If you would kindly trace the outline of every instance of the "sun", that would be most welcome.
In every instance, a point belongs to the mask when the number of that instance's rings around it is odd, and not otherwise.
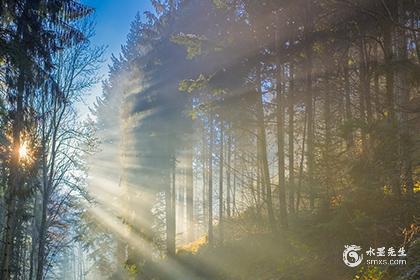
[[[26,143],[24,142],[23,142],[20,147],[19,150],[19,157],[20,159],[24,159],[28,158],[29,154],[28,148]]]

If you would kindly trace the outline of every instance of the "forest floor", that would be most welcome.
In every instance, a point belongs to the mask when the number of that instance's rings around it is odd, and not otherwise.
[[[305,226],[296,222],[291,222],[288,230],[281,230],[276,234],[254,231],[262,225],[251,225],[250,219],[242,217],[232,221],[225,225],[224,242],[221,244],[217,226],[215,230],[215,243],[211,248],[206,242],[206,237],[201,238],[178,249],[177,258],[178,262],[185,266],[189,271],[193,270],[196,276],[192,279],[204,279],[261,280],[351,280],[355,279],[374,280],[391,280],[398,279],[411,280],[420,279],[420,268],[417,263],[420,258],[420,239],[417,240],[416,253],[412,254],[407,266],[398,270],[384,266],[361,266],[354,268],[347,267],[343,262],[343,255],[344,245],[352,245],[343,243],[346,237],[326,233],[330,230],[326,227],[311,226],[312,222],[308,219]],[[401,277],[411,270],[415,272],[411,276]]]
[[[265,231],[261,231],[261,224],[253,224],[256,220],[242,217],[226,222],[224,228],[224,241],[220,242],[219,228],[215,226],[215,240],[214,245],[210,247],[207,243],[207,236],[202,236],[195,241],[178,248],[177,253],[177,262],[183,265],[189,271],[193,270],[198,279],[239,279],[243,280],[272,279],[302,280],[307,279],[315,280],[319,279],[325,280],[329,279],[340,280],[352,279],[357,270],[347,268],[342,261],[342,248],[338,248],[327,253],[306,241],[311,239],[306,234],[306,230],[300,229],[293,225],[286,231],[281,229],[276,235]]]

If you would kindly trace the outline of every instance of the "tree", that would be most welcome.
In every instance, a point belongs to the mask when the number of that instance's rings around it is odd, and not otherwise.
[[[26,97],[24,93],[31,87],[30,72],[35,71],[40,75],[36,77],[48,76],[51,69],[51,53],[57,52],[60,48],[79,41],[83,39],[83,35],[75,28],[70,25],[70,23],[89,14],[92,10],[74,1],[64,1],[54,4],[47,1],[9,1],[2,4],[1,14],[6,13],[11,16],[5,22],[4,28],[7,40],[2,38],[2,43],[7,51],[1,54],[10,62],[10,66],[15,68],[17,73],[15,77],[11,77],[13,82],[9,87],[14,90],[9,91],[10,99],[14,100],[11,105],[14,110],[11,117],[12,137],[11,159],[9,165],[10,175],[9,173],[6,205],[7,211],[3,241],[4,241],[2,264],[2,279],[10,279],[11,275],[12,256],[14,252],[15,236],[18,218],[16,208],[20,200],[17,189],[26,182],[21,181],[19,151],[22,145],[22,137],[26,127],[25,105]]]

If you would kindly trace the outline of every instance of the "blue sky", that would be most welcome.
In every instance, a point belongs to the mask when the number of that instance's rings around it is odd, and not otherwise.
[[[152,9],[149,0],[82,0],[81,2],[96,9],[94,17],[96,24],[96,33],[94,37],[91,41],[93,45],[104,45],[108,47],[105,57],[106,61],[102,66],[100,73],[105,78],[108,72],[108,65],[110,61],[111,54],[118,55],[122,46],[126,41],[126,37],[129,31],[130,24],[134,19],[137,12],[143,13],[144,11]],[[90,90],[90,94],[85,103],[80,105],[80,109],[82,116],[88,112],[87,107],[92,105],[97,96],[101,94],[101,85],[99,84]]]

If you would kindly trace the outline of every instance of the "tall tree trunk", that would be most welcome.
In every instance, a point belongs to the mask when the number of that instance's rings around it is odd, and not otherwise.
[[[204,229],[206,228],[206,224],[208,220],[208,207],[206,203],[207,199],[207,176],[208,176],[206,160],[207,160],[206,154],[207,156],[207,146],[208,144],[206,134],[205,124],[203,121],[202,142],[202,159],[201,157],[202,163],[202,178],[203,182],[202,191],[202,203],[203,225]]]
[[[224,123],[225,122],[221,121],[220,126],[220,145],[219,166],[219,235],[220,243],[223,243],[224,238],[223,233],[224,235],[223,210],[223,191],[224,193],[223,187],[224,173],[223,169],[224,161]]]
[[[261,214],[261,210],[263,206],[262,202],[262,197],[265,198],[265,192],[262,192],[262,185],[261,178],[260,165],[259,158],[261,158],[257,155],[255,162],[256,171],[255,172],[257,192],[256,202],[257,214],[260,218]],[[264,194],[261,196],[262,193]]]
[[[332,172],[330,163],[332,159],[331,154],[331,120],[332,118],[331,113],[331,109],[330,84],[328,78],[329,77],[325,77],[325,89],[324,112],[325,134],[324,150],[323,157],[325,175],[325,184],[326,188],[322,197],[322,202],[320,211],[322,218],[329,214],[330,203],[331,183],[331,172]]]
[[[189,120],[189,130],[187,134],[188,140],[187,138],[186,165],[186,228],[187,232],[186,239],[189,243],[194,240],[194,228],[195,224],[194,219],[194,172],[193,168],[194,152],[194,141],[193,143],[194,125],[195,125],[193,120]],[[193,99],[191,95],[188,100],[188,105],[191,110],[193,109]]]
[[[300,204],[301,198],[301,190],[303,178],[303,172],[305,153],[305,145],[307,126],[307,112],[305,112],[304,123],[303,127],[303,131],[301,153],[301,158],[299,168],[299,177],[297,189],[296,208],[296,213],[300,212],[299,211]]]
[[[386,102],[387,118],[389,122],[393,123],[395,118],[394,99],[394,72],[392,68],[393,56],[392,36],[393,30],[392,23],[385,21],[383,26],[384,32],[384,45],[383,43],[384,51],[384,56],[386,67],[385,71],[386,85]]]
[[[17,213],[16,206],[18,198],[17,193],[18,188],[21,183],[19,160],[19,151],[21,144],[21,135],[23,128],[23,116],[24,82],[23,66],[18,78],[18,85],[16,101],[16,111],[14,112],[13,125],[12,146],[9,177],[9,187],[6,196],[6,220],[4,230],[4,236],[3,240],[4,244],[3,249],[2,270],[0,279],[5,280],[9,280],[11,276],[11,261],[14,250],[14,242],[17,219]]]
[[[287,214],[286,193],[285,170],[285,154],[284,150],[285,144],[285,101],[284,92],[282,92],[281,77],[281,67],[278,63],[276,87],[277,91],[276,95],[277,107],[277,141],[278,163],[278,188],[279,202],[280,224],[283,228],[287,228]]]
[[[214,131],[213,114],[211,111],[210,116],[209,124],[210,126],[210,134],[209,155],[209,160],[208,164],[209,172],[208,177],[209,175],[208,182],[208,242],[210,246],[213,245],[213,238],[214,240],[213,231],[213,159]]]
[[[346,52],[346,60],[345,62],[343,72],[344,70],[344,84],[345,106],[345,118],[348,125],[352,122],[353,115],[352,117],[351,102],[351,91],[350,84],[349,65],[349,61],[350,57],[348,55],[348,49]],[[347,147],[348,149],[353,146],[353,133],[352,129],[349,129],[346,136],[346,141]]]
[[[366,123],[367,125],[366,108],[366,101],[369,89],[369,84],[367,68],[365,43],[365,39],[362,37],[359,43],[359,97],[360,115],[360,120],[362,124],[361,132],[362,154],[366,153],[368,148],[367,146]]]
[[[0,198],[0,208],[2,209],[6,209],[5,204],[5,195],[4,195],[7,190],[7,167],[4,163],[1,168],[1,180],[0,193],[1,191]],[[3,225],[4,223],[5,215],[5,211],[0,211],[0,225]],[[3,244],[0,244],[0,249],[2,252],[3,246]],[[1,263],[2,256],[0,256],[0,261]],[[1,241],[1,237],[0,239]]]
[[[367,43],[365,38],[362,38],[361,47],[362,51],[363,65],[365,76],[364,74],[363,85],[364,94],[366,109],[366,117],[367,123],[369,126],[372,122],[373,114],[372,105],[371,88],[370,90],[371,78],[371,74],[370,70],[371,68],[370,64],[371,58],[369,55]],[[364,37],[364,33],[361,35]]]
[[[392,65],[394,61],[393,46],[393,23],[389,21],[385,20],[383,25],[384,35],[384,55],[386,68],[385,72],[386,84],[386,106],[387,120],[392,129],[396,129],[395,105],[394,86],[395,88],[394,70]],[[390,178],[389,181],[392,191],[395,196],[400,197],[401,191],[399,184],[399,180],[400,174],[397,166],[396,166],[389,171]],[[398,148],[395,143],[391,143],[390,150],[389,151],[391,155],[398,155]]]
[[[264,183],[264,182],[261,159],[261,149],[259,148],[261,144],[261,141],[259,137],[257,139],[257,148],[256,167],[256,175],[257,183],[261,193],[261,197],[258,211],[259,211],[260,214],[262,208],[263,209],[266,205],[266,187]]]
[[[306,65],[305,64],[306,92],[305,104],[307,115],[307,124],[308,128],[307,133],[307,167],[309,191],[309,195],[310,209],[313,210],[315,206],[315,191],[313,187],[314,183],[313,172],[314,174],[314,112],[312,86],[313,56],[313,52],[312,48],[313,42],[312,37],[311,39],[313,28],[313,23],[311,7],[311,1],[306,1],[305,12],[305,22],[304,29],[305,43]]]
[[[261,78],[261,71],[260,66],[257,66],[257,89],[256,93],[257,119],[259,145],[258,149],[261,157],[261,162],[260,160],[263,176],[263,181],[265,186],[266,192],[266,196],[268,216],[269,224],[273,233],[277,232],[277,229],[274,214],[272,200],[272,193],[270,176],[269,169],[267,151],[267,146],[264,117],[263,100],[263,96],[261,90],[262,83]]]
[[[283,90],[282,81],[282,77],[285,77],[284,70],[282,67],[280,59],[281,59],[280,48],[280,32],[279,28],[277,28],[274,35],[275,39],[276,61],[276,87],[277,117],[277,141],[278,163],[278,184],[279,206],[279,218],[281,227],[286,228],[288,227],[287,214],[286,190],[285,169],[285,109],[286,105],[285,98],[285,90]],[[294,75],[293,74],[292,65],[290,69],[291,73],[290,76]],[[290,207],[294,208],[293,205]]]
[[[38,191],[35,195],[34,201],[34,205],[32,223],[32,230],[31,243],[30,264],[29,275],[29,279],[32,280],[34,275],[36,266],[38,261],[37,258],[38,254],[37,250],[39,242],[38,222],[38,218],[40,210],[38,205],[39,195]]]
[[[177,222],[177,228],[178,232],[176,232],[176,237],[179,233],[184,238],[186,222],[185,219],[185,212],[186,206],[185,199],[186,183],[185,168],[180,168],[178,172],[179,172],[178,180],[176,209],[177,217],[176,224]],[[184,182],[179,180],[184,178]]]
[[[172,167],[170,173],[170,178],[168,181],[168,186],[166,189],[165,195],[166,215],[166,247],[168,256],[172,257],[175,256],[176,250],[176,190],[176,160],[174,156],[173,158]]]
[[[48,223],[47,219],[48,215],[48,208],[52,187],[54,183],[55,161],[57,153],[56,149],[57,143],[58,125],[60,122],[61,116],[58,110],[58,98],[54,95],[53,103],[54,105],[51,125],[52,129],[51,142],[51,152],[47,144],[49,135],[46,131],[48,130],[45,123],[42,124],[42,147],[43,151],[42,158],[42,197],[41,218],[39,235],[38,254],[38,262],[36,280],[42,280],[44,275],[44,268],[46,256],[46,243],[47,239]],[[43,100],[43,111],[45,114],[45,100],[43,95],[42,102]],[[50,152],[51,153],[49,163],[46,155]],[[46,88],[45,95],[48,91]]]
[[[402,180],[400,185],[405,186],[408,194],[412,196],[414,185],[412,171],[412,152],[413,152],[407,107],[409,104],[409,87],[407,78],[408,74],[402,66],[396,74],[396,80],[397,84],[396,88],[396,92],[398,112],[397,116],[399,133],[399,145],[400,149],[399,156],[399,160],[401,164]],[[400,28],[396,33],[396,49],[399,63],[403,63],[408,60],[407,41],[407,37],[406,30]],[[398,13],[399,17],[404,17],[404,2],[398,2]]]
[[[236,211],[236,200],[237,182],[237,176],[236,172],[235,172],[233,176],[233,182],[232,199],[232,214],[234,217],[237,212]],[[237,154],[235,151],[234,156],[234,167],[236,171],[237,164]]]
[[[379,79],[380,75],[377,70],[379,66],[378,50],[378,46],[376,44],[374,47],[374,70],[375,68],[374,75],[374,99],[375,117],[378,119],[380,115],[381,112],[380,107],[380,100],[379,102],[380,94],[380,83]]]
[[[288,101],[288,114],[289,118],[288,123],[288,141],[289,149],[288,153],[289,163],[289,207],[290,213],[295,213],[295,181],[294,158],[294,89],[295,91],[294,84],[294,66],[292,63],[290,66],[290,81]]]
[[[229,219],[231,216],[231,169],[232,171],[231,162],[231,150],[232,140],[231,131],[228,131],[229,133],[227,145],[227,165],[228,167],[226,173],[226,185],[227,183],[226,190],[226,214]]]
[[[44,271],[44,267],[46,256],[45,257],[46,250],[46,246],[47,226],[47,222],[48,200],[48,191],[45,187],[42,194],[43,199],[42,200],[42,210],[41,217],[40,232],[39,236],[38,255],[38,264],[37,269],[36,280],[41,280],[43,279]]]
[[[187,222],[186,226],[187,230],[187,236],[186,236],[188,243],[194,239],[194,197],[193,174],[193,144],[187,146],[188,148],[186,158],[186,165],[187,163],[186,172],[186,218]]]

